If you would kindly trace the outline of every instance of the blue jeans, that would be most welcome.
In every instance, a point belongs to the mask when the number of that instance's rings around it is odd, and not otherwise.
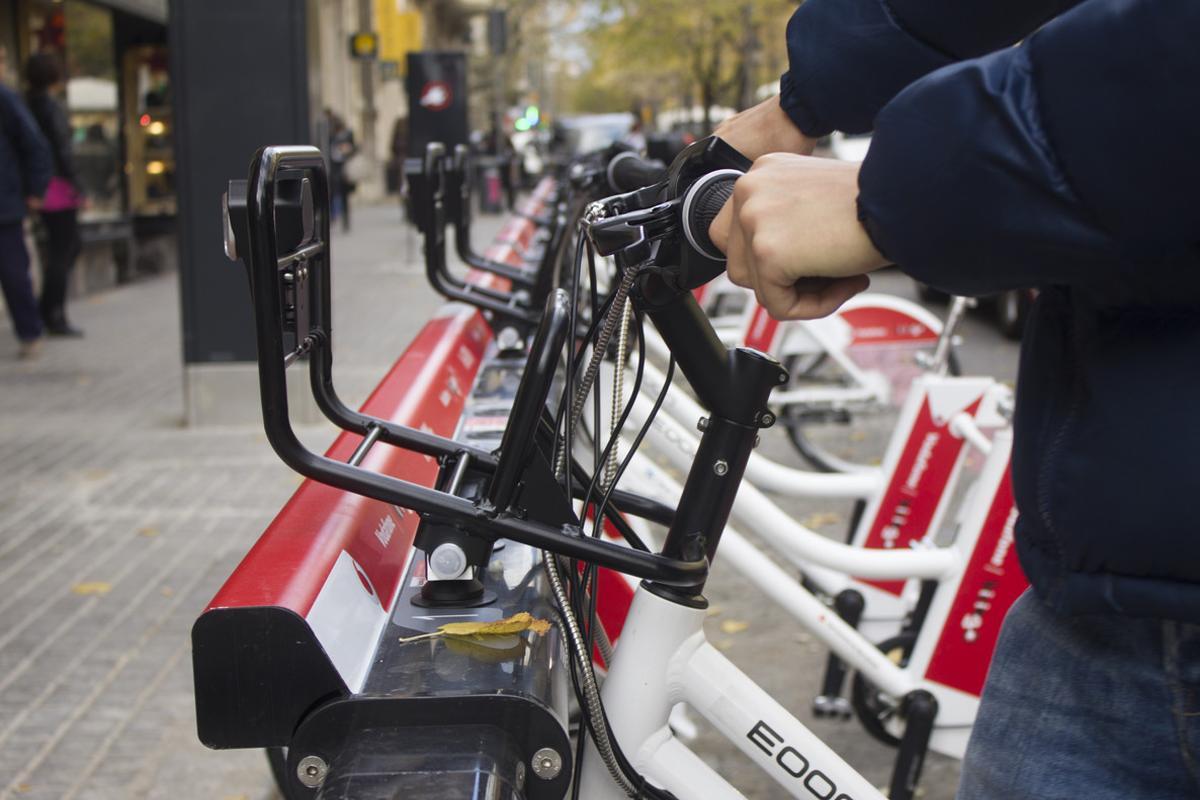
[[[1028,590],[1011,609],[1004,623],[964,762],[957,800],[1196,800],[1200,791],[1200,626],[1166,621],[1104,616],[1063,617],[1054,613]]]
[[[0,224],[0,286],[18,338],[23,341],[34,340],[41,336],[43,331],[41,318],[33,291],[30,273],[30,260],[24,241],[21,221]]]

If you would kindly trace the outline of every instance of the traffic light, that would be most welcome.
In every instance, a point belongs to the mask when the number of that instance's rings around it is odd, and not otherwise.
[[[514,124],[515,130],[523,132],[536,128],[540,123],[540,109],[535,105],[529,105],[525,110],[524,115],[516,120]]]
[[[351,35],[349,40],[350,54],[351,58],[362,60],[371,59],[375,58],[378,52],[378,38],[376,34],[372,32],[359,32]]]

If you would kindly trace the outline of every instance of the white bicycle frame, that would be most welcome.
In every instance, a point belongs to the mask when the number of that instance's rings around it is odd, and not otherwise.
[[[668,601],[638,587],[602,692],[613,734],[637,771],[682,799],[744,797],[675,737],[667,721],[676,702],[687,703],[770,775],[790,796],[831,800],[863,800],[884,795],[704,639],[704,611]],[[999,612],[986,613],[1011,601],[1022,586],[1011,549],[1014,513],[1007,478],[1012,432],[1004,428],[996,433],[973,496],[960,517],[960,529],[951,547],[924,552],[876,554],[869,571],[877,577],[899,579],[918,571],[940,583],[907,665],[899,667],[791,577],[729,528],[724,533],[714,567],[727,563],[754,576],[757,585],[876,686],[896,699],[920,688],[936,697],[938,708],[930,749],[960,757],[977,707],[983,672],[977,663],[966,677],[953,661],[974,648],[994,645],[1001,619]],[[604,799],[622,797],[594,752],[584,762],[583,797]],[[812,557],[830,545],[835,549],[847,547],[824,540],[826,544],[798,543]]]
[[[847,655],[832,640],[825,643],[889,694],[900,696],[907,691],[905,682],[896,680],[895,664],[880,656],[873,643],[896,634],[919,594],[921,580],[939,580],[939,588],[956,582],[984,538],[983,548],[990,547],[1009,522],[1012,503],[1000,495],[1009,491],[1005,478],[1011,445],[1011,429],[997,428],[989,442],[966,416],[956,416],[962,428],[974,428],[970,444],[985,453],[984,467],[959,508],[955,535],[950,546],[938,547],[932,543],[937,526],[924,531],[909,549],[866,548],[831,540],[798,523],[755,488],[745,483],[740,487],[730,524],[722,540],[721,560],[753,580],[823,640],[822,630],[837,640],[842,627],[854,633],[854,644]],[[853,587],[865,595],[867,611],[857,631],[844,624],[792,576],[742,537],[733,525],[745,525],[827,594]],[[666,502],[678,501],[680,486],[662,469],[641,453],[635,453],[626,474],[631,485]],[[1005,395],[1000,384],[986,385],[986,380],[927,376],[921,384],[951,381],[983,385],[978,414],[985,416],[995,412],[983,403],[994,404]],[[682,430],[660,437],[656,444],[670,449],[672,464],[680,465],[694,457]],[[938,591],[923,628],[941,629],[943,620],[937,616],[938,603],[946,598],[948,591]],[[913,393],[911,406],[922,405],[923,384]],[[937,750],[954,755],[959,745],[938,744]],[[949,500],[943,497],[935,519],[941,519]],[[1008,504],[1000,520],[991,515],[994,508]],[[881,666],[884,672],[872,674],[871,663]],[[657,421],[647,439],[657,438]],[[909,666],[917,669],[921,662],[914,657]],[[960,465],[967,455],[961,451],[956,457]]]
[[[771,543],[823,593],[832,597],[848,587],[861,591],[867,604],[860,626],[867,636],[876,642],[894,635],[917,600],[918,586],[902,581],[875,580],[865,571],[880,555],[917,557],[909,547],[930,542],[946,517],[970,444],[985,454],[990,447],[985,432],[1008,425],[1001,408],[1010,398],[1010,390],[989,378],[965,378],[929,374],[917,379],[902,409],[882,466],[869,472],[838,474],[808,472],[783,466],[752,453],[733,513],[735,520]],[[764,488],[794,496],[865,499],[869,502],[848,546],[834,542],[796,522],[760,491]],[[694,425],[705,413],[684,391],[672,386],[645,440],[646,449],[665,458],[675,468],[685,470],[694,459],[698,443]],[[663,472],[641,453],[636,453],[628,474],[643,493],[651,486],[661,499],[674,502],[678,496]],[[644,423],[664,377],[649,363],[644,366],[643,391],[632,408],[629,422],[635,430]],[[798,551],[797,542],[809,542],[815,553]],[[930,577],[913,571],[911,577]]]

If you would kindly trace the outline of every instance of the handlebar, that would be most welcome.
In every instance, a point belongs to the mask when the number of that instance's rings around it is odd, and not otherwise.
[[[660,182],[667,177],[667,166],[660,161],[643,158],[633,151],[623,151],[618,153],[607,163],[606,175],[609,186],[614,192],[621,193],[628,192]]]
[[[710,239],[708,228],[732,193],[733,184],[751,165],[750,161],[718,137],[709,137],[687,147],[668,168],[665,179],[656,184],[598,201],[590,206],[586,215],[587,233],[601,255],[613,255],[623,251],[627,260],[658,268],[675,291],[689,291],[713,279],[725,269],[725,257]]]
[[[685,194],[681,214],[682,230],[689,244],[707,257],[720,261],[726,260],[724,254],[713,242],[710,236],[710,228],[713,222],[733,193],[734,185],[743,172],[733,169],[723,169],[706,174],[694,183]]]

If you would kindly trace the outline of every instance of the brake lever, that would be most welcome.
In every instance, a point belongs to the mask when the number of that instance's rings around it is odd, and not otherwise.
[[[677,232],[677,210],[680,200],[661,202],[647,208],[640,208],[622,213],[612,214],[610,210],[621,207],[610,199],[591,204],[585,213],[588,235],[600,256],[608,257],[653,240],[668,238]]]
[[[676,293],[691,290],[713,279],[724,270],[724,258],[700,246],[685,228],[689,190],[713,174],[742,173],[750,167],[750,161],[730,145],[716,137],[709,137],[692,144],[679,154],[668,170],[667,178],[657,184],[597,201],[588,206],[584,219],[586,233],[602,256],[619,255],[624,263],[654,268]]]

